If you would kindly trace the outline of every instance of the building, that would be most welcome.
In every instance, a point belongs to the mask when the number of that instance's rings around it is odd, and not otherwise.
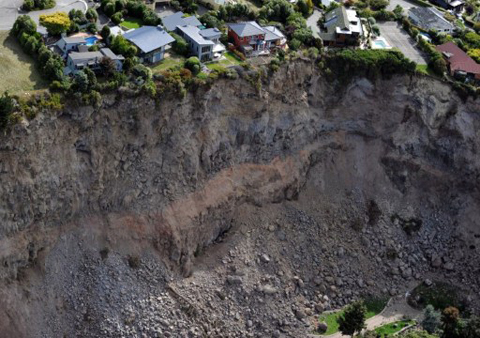
[[[175,39],[170,35],[160,26],[144,26],[128,32],[124,34],[124,38],[125,38],[136,46],[139,50],[139,57],[141,62],[148,63],[155,63],[161,61],[164,57],[165,51]]]
[[[460,13],[463,11],[464,6],[464,2],[459,0],[431,0],[431,2],[445,9],[454,11]]]
[[[453,33],[455,27],[452,23],[445,19],[443,15],[440,11],[433,7],[414,7],[409,10],[409,18],[413,24],[417,26],[426,31],[433,30],[439,33],[445,33],[449,34]]]
[[[284,48],[286,44],[285,36],[275,27],[271,26],[263,27],[254,21],[246,22],[228,24],[228,38],[233,41],[234,45],[242,51],[246,56],[268,55],[273,48]]]
[[[54,44],[54,45],[57,52],[61,55],[65,57],[67,56],[70,51],[78,51],[78,47],[81,45],[86,45],[87,41],[85,37],[63,37]]]
[[[218,28],[213,28],[201,30],[197,27],[189,25],[177,26],[176,32],[185,39],[189,46],[192,54],[198,57],[201,62],[217,59],[225,52],[225,47],[219,40],[221,36],[221,32]]]
[[[343,5],[329,12],[325,16],[324,28],[325,31],[320,34],[325,46],[329,46],[340,47],[348,45],[358,45],[363,32],[361,21],[355,10],[346,9]]]
[[[452,76],[457,75],[463,75],[469,78],[474,79],[478,81],[480,80],[480,65],[476,62],[462,50],[456,45],[452,42],[448,42],[442,45],[436,46],[437,50],[442,53],[447,63],[448,69]]]
[[[71,74],[75,74],[85,68],[89,68],[95,71],[100,69],[101,64],[101,60],[106,57],[114,61],[117,71],[121,71],[122,69],[124,57],[121,55],[116,55],[108,48],[103,48],[98,51],[92,52],[69,52],[67,60],[67,65],[64,71],[65,75]]]
[[[202,25],[200,21],[194,16],[188,16],[186,17],[184,13],[180,11],[170,15],[163,18],[162,17],[162,21],[163,25],[167,31],[175,31],[178,25],[179,26],[184,26],[188,25],[200,28]]]

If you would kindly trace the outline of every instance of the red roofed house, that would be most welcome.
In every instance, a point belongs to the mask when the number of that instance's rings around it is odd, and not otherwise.
[[[480,64],[476,63],[475,61],[456,45],[452,42],[448,42],[442,45],[436,46],[436,48],[444,57],[447,63],[450,72],[452,76],[458,72],[463,73],[469,77],[475,78],[476,80],[480,80]]]

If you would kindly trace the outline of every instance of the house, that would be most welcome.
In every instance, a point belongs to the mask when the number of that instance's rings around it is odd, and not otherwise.
[[[185,14],[180,11],[170,15],[163,18],[162,17],[162,21],[163,25],[167,31],[175,31],[178,25],[179,26],[184,26],[188,25],[200,28],[202,25],[200,21],[194,16],[189,16],[185,17]]]
[[[459,0],[431,0],[431,2],[445,9],[454,11],[460,13],[463,11],[464,6],[464,2]]]
[[[221,32],[218,28],[213,28],[201,30],[198,27],[190,25],[186,25],[182,26],[177,26],[176,32],[185,39],[189,46],[191,53],[198,57],[201,62],[209,61],[220,57],[225,51],[225,47],[219,40],[221,36]]]
[[[363,31],[361,21],[355,10],[347,9],[345,7],[341,6],[327,13],[325,16],[324,29],[327,31],[320,33],[320,36],[324,42],[324,46],[330,46],[339,47],[349,45],[358,45],[361,36],[363,36]]]
[[[65,57],[67,56],[70,51],[77,51],[79,46],[82,45],[86,45],[87,41],[85,37],[63,37],[55,43],[54,46],[57,52],[61,55]]]
[[[284,48],[286,44],[285,36],[276,28],[272,26],[262,27],[254,21],[246,22],[228,24],[228,38],[233,41],[234,45],[240,49],[246,56],[263,55],[268,55],[273,48]]]
[[[124,38],[134,44],[139,50],[139,57],[141,62],[150,63],[155,63],[161,61],[164,57],[165,51],[175,39],[170,35],[160,26],[143,26],[139,28],[128,32],[124,34]]]
[[[453,76],[457,74],[463,75],[471,79],[480,80],[480,64],[476,63],[475,61],[456,45],[452,42],[448,42],[442,45],[436,46],[436,49],[441,52],[445,59],[450,73]]]
[[[101,64],[101,60],[106,57],[114,61],[117,71],[121,71],[122,69],[124,57],[121,55],[116,55],[108,48],[103,48],[98,51],[92,52],[72,52],[68,54],[67,65],[64,71],[65,75],[71,74],[75,74],[82,69],[89,68],[95,71],[100,69]]]
[[[446,33],[448,34],[453,33],[455,27],[452,23],[445,19],[443,15],[440,11],[433,7],[414,7],[409,10],[409,18],[413,24],[417,26],[426,31],[433,30],[439,33]]]

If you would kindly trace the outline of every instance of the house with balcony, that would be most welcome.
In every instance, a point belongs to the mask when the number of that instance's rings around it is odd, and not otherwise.
[[[431,0],[431,2],[447,10],[452,10],[458,13],[462,12],[464,8],[464,2],[460,0]]]
[[[263,27],[254,21],[246,22],[228,24],[228,36],[235,46],[241,50],[246,56],[269,55],[273,48],[285,48],[286,44],[285,36],[281,33],[279,29],[273,26],[269,26]]]
[[[123,36],[138,48],[139,52],[138,54],[139,58],[142,63],[155,63],[164,59],[165,50],[171,46],[169,45],[175,41],[175,39],[165,31],[163,27],[159,26],[142,26],[140,28],[126,32]]]
[[[363,30],[360,18],[358,16],[356,10],[347,9],[343,6],[341,6],[332,10],[325,15],[325,21],[323,25],[323,32],[320,33],[320,36],[323,41],[325,46],[340,47],[351,45],[358,45],[363,34]]]
[[[176,31],[179,35],[185,39],[189,46],[191,54],[199,58],[201,62],[209,61],[220,58],[225,51],[225,47],[219,40],[221,36],[221,32],[219,29],[215,28],[200,30],[198,27],[190,25],[185,25],[183,26],[177,26]]]
[[[124,57],[121,55],[117,55],[112,52],[109,48],[103,48],[98,51],[91,52],[87,51],[83,52],[69,52],[67,60],[66,67],[64,70],[65,75],[75,74],[82,70],[86,68],[90,68],[94,71],[98,71],[101,67],[101,63],[102,59],[106,58],[110,58],[114,63],[117,71],[121,71],[123,66]]]

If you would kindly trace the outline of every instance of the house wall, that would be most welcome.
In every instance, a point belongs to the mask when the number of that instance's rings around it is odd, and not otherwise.
[[[152,51],[148,53],[142,53],[139,55],[142,63],[155,63],[160,61],[164,59],[165,47],[164,45],[160,48]]]
[[[258,40],[262,40],[266,39],[264,34],[254,36],[240,37],[232,30],[230,28],[228,31],[228,36],[234,39],[234,44],[237,46],[250,45],[250,43]]]
[[[177,33],[185,39],[189,46],[190,50],[190,52],[194,55],[199,58],[200,61],[208,61],[213,59],[213,46],[206,45],[202,45],[198,44],[195,40],[191,39],[188,35],[183,33],[180,29],[177,29]],[[203,51],[203,48],[207,49],[208,46],[208,50]]]

